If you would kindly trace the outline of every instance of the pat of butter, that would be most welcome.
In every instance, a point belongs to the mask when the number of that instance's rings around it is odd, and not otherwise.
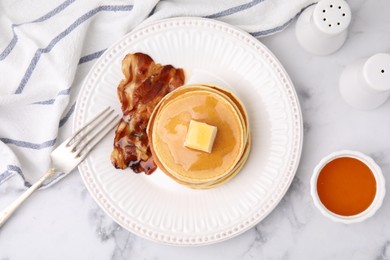
[[[194,149],[206,152],[211,153],[217,132],[217,127],[200,122],[192,120],[191,120],[189,125],[188,130],[185,141],[184,146]]]

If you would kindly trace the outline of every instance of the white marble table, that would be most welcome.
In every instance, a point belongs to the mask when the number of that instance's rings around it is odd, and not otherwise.
[[[305,136],[301,163],[290,189],[277,207],[267,218],[244,234],[222,243],[203,247],[190,248],[166,246],[145,240],[130,233],[119,226],[106,215],[93,200],[86,189],[77,171],[50,188],[36,193],[0,231],[0,259],[187,259],[390,259],[390,201],[386,195],[382,208],[370,219],[362,223],[350,225],[335,223],[322,216],[312,203],[309,191],[309,181],[313,167],[324,156],[333,151],[341,149],[355,149],[372,156],[382,168],[388,185],[390,180],[390,101],[374,111],[357,111],[345,104],[338,93],[338,78],[342,69],[350,62],[380,52],[390,53],[390,0],[355,0],[350,2],[353,13],[353,19],[348,40],[342,49],[333,55],[322,57],[316,57],[304,52],[298,45],[294,33],[294,24],[283,32],[260,40],[272,50],[286,68],[294,83],[300,100],[304,118]],[[0,209],[4,207],[23,191],[12,185],[2,185],[0,189]],[[86,71],[92,66],[90,64],[80,69]]]

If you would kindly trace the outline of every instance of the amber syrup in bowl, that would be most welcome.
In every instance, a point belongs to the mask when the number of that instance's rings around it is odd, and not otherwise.
[[[368,156],[356,151],[345,150],[330,154],[321,160],[319,164],[315,167],[311,181],[311,194],[315,205],[320,211],[324,215],[332,220],[344,223],[351,223],[360,222],[372,216],[381,206],[385,193],[385,182],[380,167]]]

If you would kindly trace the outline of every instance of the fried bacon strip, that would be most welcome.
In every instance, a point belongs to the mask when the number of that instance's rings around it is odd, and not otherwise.
[[[124,169],[129,167],[136,173],[144,172],[150,175],[157,167],[153,160],[148,141],[146,130],[149,119],[155,107],[162,98],[168,93],[184,84],[184,71],[181,69],[177,69],[170,65],[164,65],[156,64],[148,55],[141,53],[127,54],[122,63],[122,71],[125,77],[120,83],[117,89],[118,96],[122,106],[123,116],[118,125],[116,130],[114,142],[114,148],[111,154],[111,160],[113,165],[117,168]]]

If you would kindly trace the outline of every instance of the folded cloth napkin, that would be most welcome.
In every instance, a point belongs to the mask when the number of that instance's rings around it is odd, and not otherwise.
[[[107,0],[103,1],[59,0],[46,1],[42,0],[30,1],[1,0],[0,5],[0,184],[18,185],[22,188],[28,187],[46,171],[50,164],[49,153],[71,133],[71,124],[77,96],[83,80],[94,61],[114,42],[141,24],[172,17],[193,16],[217,19],[239,27],[256,37],[266,36],[280,31],[287,27],[302,10],[315,2],[311,0],[221,0],[217,1],[201,0]]]

